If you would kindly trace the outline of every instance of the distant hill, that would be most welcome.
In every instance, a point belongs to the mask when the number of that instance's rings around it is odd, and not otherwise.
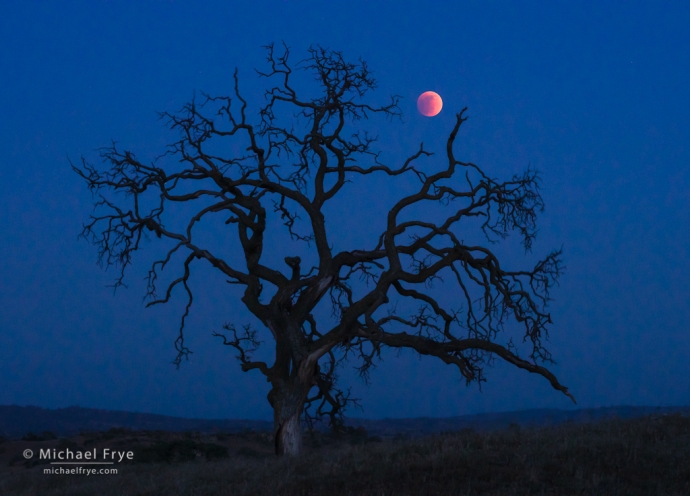
[[[10,439],[18,439],[30,432],[38,434],[47,430],[61,437],[74,436],[83,431],[103,431],[116,427],[123,427],[135,430],[158,430],[174,432],[187,431],[198,431],[203,433],[220,432],[233,433],[248,429],[259,431],[272,431],[272,422],[260,420],[200,419],[190,419],[154,414],[93,409],[74,406],[60,409],[48,409],[32,406],[13,406],[0,406],[0,435]],[[540,409],[439,418],[373,419],[353,418],[346,420],[346,425],[363,426],[369,434],[384,437],[399,435],[418,437],[430,434],[470,428],[480,431],[503,429],[514,423],[524,427],[556,425],[567,421],[588,422],[617,417],[622,419],[640,417],[653,414],[664,414],[679,413],[690,416],[690,407],[618,406],[575,410]]]
[[[588,423],[600,420],[617,418],[626,419],[641,417],[649,415],[659,415],[679,413],[685,416],[690,416],[690,406],[653,407],[649,406],[617,406],[574,410],[546,409],[536,409],[508,412],[489,413],[441,418],[429,418],[425,417],[396,419],[350,419],[348,423],[352,425],[361,425],[371,434],[388,437],[398,434],[416,437],[447,431],[457,431],[467,427],[479,431],[486,431],[506,429],[514,422],[522,427],[557,425],[569,421],[577,423]]]
[[[0,434],[10,439],[20,438],[28,432],[39,433],[47,430],[61,437],[74,436],[83,431],[104,431],[116,427],[125,427],[134,430],[192,431],[207,432],[238,432],[245,429],[264,430],[272,430],[272,422],[257,420],[222,420],[190,419],[154,414],[84,408],[75,406],[59,409],[48,409],[32,406],[0,406]]]

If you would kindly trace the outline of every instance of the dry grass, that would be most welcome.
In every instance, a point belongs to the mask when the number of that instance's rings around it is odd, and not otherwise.
[[[279,459],[266,455],[266,438],[255,438],[257,450],[245,446],[229,458],[213,461],[119,465],[119,475],[84,476],[44,475],[40,466],[4,474],[0,480],[0,494],[21,496],[164,495],[421,495],[599,495],[690,495],[690,418],[676,415],[625,420],[612,420],[591,424],[567,424],[556,427],[521,429],[515,426],[501,432],[483,433],[466,431],[414,440],[385,440],[381,442],[329,442],[328,438],[319,438],[305,456],[298,459]]]

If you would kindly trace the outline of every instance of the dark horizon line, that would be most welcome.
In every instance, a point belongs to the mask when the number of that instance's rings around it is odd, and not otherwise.
[[[345,419],[360,420],[371,420],[375,421],[384,420],[443,419],[451,419],[467,417],[479,417],[489,415],[497,415],[523,413],[543,411],[566,412],[623,408],[648,409],[690,409],[690,404],[686,405],[640,405],[620,404],[616,405],[589,407],[551,408],[530,408],[515,410],[489,411],[467,414],[439,416],[393,417],[365,417],[345,415]],[[0,408],[12,407],[23,408],[33,408],[50,411],[56,411],[74,409],[91,410],[99,412],[105,412],[148,415],[184,420],[203,421],[243,421],[274,422],[271,418],[234,418],[229,417],[219,418],[187,417],[143,411],[99,408],[93,407],[84,407],[77,404],[64,407],[58,407],[54,408],[35,405],[0,404]]]

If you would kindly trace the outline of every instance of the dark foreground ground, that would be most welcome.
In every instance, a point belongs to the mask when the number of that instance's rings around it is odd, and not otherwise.
[[[368,436],[364,429],[352,430],[348,436],[336,440],[322,433],[309,440],[307,454],[297,459],[276,459],[271,453],[270,434],[257,432],[212,435],[114,430],[62,439],[11,441],[0,444],[0,494],[48,496],[135,495],[427,495],[690,495],[690,418],[678,413],[630,419],[605,420],[589,424],[569,423],[547,427],[520,428],[517,424],[500,431],[482,432],[469,429],[415,439],[382,439]],[[74,452],[94,449],[133,450],[133,461],[112,464],[119,473],[107,475],[61,475],[43,473],[50,464],[36,462],[37,455],[28,461],[21,455],[25,448],[37,453],[48,448],[58,451],[70,449]]]

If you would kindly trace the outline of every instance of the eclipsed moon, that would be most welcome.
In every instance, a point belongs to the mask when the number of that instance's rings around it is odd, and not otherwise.
[[[443,102],[440,95],[432,91],[426,91],[419,96],[417,102],[417,106],[420,113],[425,116],[430,117],[436,116],[442,110]]]

